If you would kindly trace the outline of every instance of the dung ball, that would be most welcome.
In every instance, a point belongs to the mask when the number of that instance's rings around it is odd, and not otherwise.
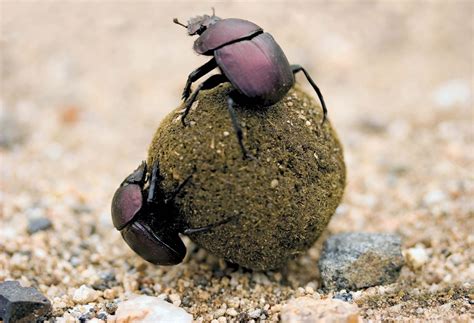
[[[186,119],[187,127],[182,126],[180,116],[183,106],[173,111],[160,124],[149,147],[148,165],[158,161],[162,178],[160,188],[166,193],[171,193],[184,181],[189,178],[173,202],[180,218],[189,228],[209,228],[189,235],[193,242],[213,254],[226,260],[254,270],[266,270],[279,268],[288,261],[310,248],[325,228],[341,200],[345,185],[345,167],[342,148],[337,136],[329,121],[322,124],[322,110],[315,99],[296,86],[277,104],[267,107],[236,103],[235,109],[244,134],[243,144],[255,159],[243,158],[227,107],[227,98],[232,88],[230,84],[223,84],[213,89],[200,93]]]

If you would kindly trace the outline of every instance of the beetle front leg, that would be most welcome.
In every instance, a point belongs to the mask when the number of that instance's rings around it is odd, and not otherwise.
[[[191,86],[193,82],[197,81],[197,80],[217,67],[217,63],[214,57],[212,59],[189,74],[185,87],[182,94],[182,98],[183,100],[187,100],[187,99],[191,93]]]
[[[159,204],[159,203],[156,199],[156,191],[159,189],[157,188],[159,177],[159,168],[158,161],[155,161],[152,167],[151,175],[150,178],[150,182],[148,191],[147,202],[148,204],[152,203],[155,204]]]
[[[306,70],[301,66],[296,64],[290,66],[293,72],[293,74],[295,74],[300,71],[303,71],[304,75],[315,91],[322,105],[323,113],[323,118],[322,123],[324,123],[326,119],[327,115],[327,109],[321,92]]]
[[[185,119],[189,112],[194,101],[201,90],[211,89],[220,84],[228,81],[228,80],[224,75],[220,74],[216,74],[211,76],[200,84],[198,86],[185,103],[185,108],[181,116],[181,119],[183,126],[186,126],[185,121]]]

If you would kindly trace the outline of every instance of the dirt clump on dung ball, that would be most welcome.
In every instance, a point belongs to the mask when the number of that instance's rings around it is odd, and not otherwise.
[[[310,248],[323,231],[341,200],[345,185],[345,168],[342,147],[328,120],[322,125],[322,110],[311,96],[305,93],[297,86],[290,90],[286,97],[278,103],[269,107],[253,106],[249,103],[234,106],[244,132],[244,145],[257,160],[244,159],[235,134],[227,108],[227,97],[232,88],[228,83],[200,94],[186,119],[188,126],[183,127],[180,118],[181,106],[165,118],[157,130],[150,147],[148,161],[151,166],[158,159],[162,178],[161,187],[164,192],[172,193],[185,179],[190,178],[174,200],[180,216],[192,228],[204,227],[230,219],[227,223],[215,226],[207,231],[190,234],[192,241],[216,255],[245,267],[257,270],[267,270],[281,267],[290,259]]]

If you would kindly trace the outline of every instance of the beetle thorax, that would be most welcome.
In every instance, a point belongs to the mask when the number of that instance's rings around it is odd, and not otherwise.
[[[214,15],[210,16],[208,15],[204,15],[202,16],[197,16],[189,19],[188,21],[187,30],[188,28],[188,33],[190,36],[195,35],[200,35],[210,26],[214,24],[219,20],[221,20],[222,19]]]

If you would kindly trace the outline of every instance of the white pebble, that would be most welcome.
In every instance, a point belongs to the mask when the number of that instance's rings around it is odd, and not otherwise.
[[[119,303],[115,316],[115,320],[110,321],[118,323],[135,322],[168,322],[171,318],[174,323],[192,323],[193,317],[183,309],[167,302],[154,297],[142,295],[135,297],[123,302]]]
[[[177,294],[173,294],[169,295],[169,298],[173,304],[174,305],[179,306],[181,303],[181,299],[179,295]]]
[[[423,197],[423,201],[425,205],[430,205],[437,204],[447,199],[447,197],[445,193],[443,191],[439,190],[434,190],[429,192]]]
[[[259,318],[262,313],[261,309],[258,309],[248,312],[248,316],[253,319],[255,319]]]
[[[417,247],[411,248],[405,251],[405,257],[407,262],[410,266],[412,268],[416,270],[416,269],[420,269],[429,259],[428,254],[425,248],[418,246]]]
[[[93,289],[84,285],[82,285],[82,286],[74,291],[73,297],[73,301],[76,303],[81,304],[86,304],[95,301],[98,297],[98,292]]]
[[[230,308],[226,310],[226,314],[232,316],[237,316],[238,314],[238,313],[234,308]]]
[[[467,80],[455,79],[446,82],[438,87],[438,88],[433,94],[433,99],[438,106],[445,108],[453,106],[458,104],[461,105],[467,105],[471,98],[471,93],[470,82]]]
[[[278,180],[274,179],[275,180],[272,180],[270,184],[271,184],[271,188],[276,188],[278,185],[279,184]]]

